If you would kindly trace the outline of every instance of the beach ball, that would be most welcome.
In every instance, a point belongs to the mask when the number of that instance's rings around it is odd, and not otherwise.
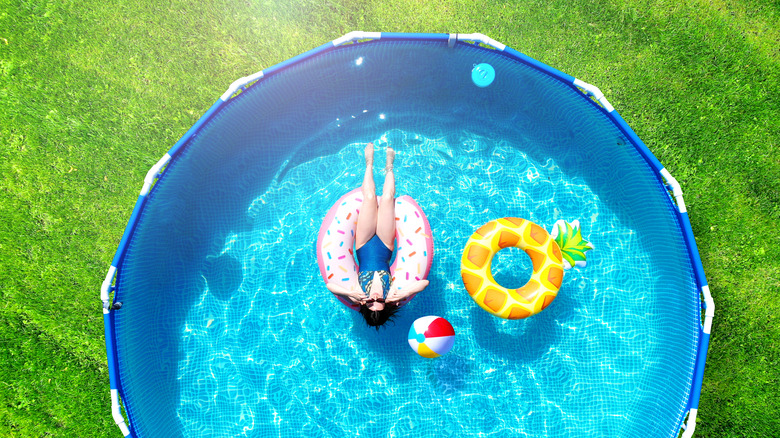
[[[422,357],[433,358],[443,355],[450,351],[454,343],[455,333],[453,327],[446,319],[436,316],[426,316],[417,319],[412,325],[409,331],[408,341],[412,349]]]

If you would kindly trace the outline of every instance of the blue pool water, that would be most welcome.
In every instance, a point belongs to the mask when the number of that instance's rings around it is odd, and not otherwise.
[[[221,112],[167,169],[149,199],[117,278],[117,299],[126,304],[116,315],[117,354],[126,407],[137,436],[379,437],[440,436],[675,436],[690,390],[699,316],[691,267],[667,194],[625,139],[592,104],[527,67],[479,48],[459,47],[454,50],[420,43],[412,45],[362,45],[321,56],[261,82]],[[375,177],[380,188],[386,146],[396,149],[397,194],[411,194],[429,216],[436,252],[429,287],[400,312],[395,324],[376,332],[329,294],[319,275],[314,247],[322,218],[338,197],[361,184],[364,146],[370,140],[377,145]],[[522,321],[504,321],[481,310],[466,293],[459,276],[460,257],[468,237],[483,223],[504,216],[524,217],[549,230],[558,219],[581,221],[584,237],[595,245],[586,267],[568,271],[557,299],[544,312]],[[411,322],[424,315],[444,316],[458,333],[452,352],[433,361],[416,356],[405,340]],[[503,282],[523,283],[531,267],[521,252],[505,250],[496,255],[494,274]],[[496,69],[496,82],[484,88],[470,85],[470,66],[487,61]],[[408,64],[419,66],[418,74],[393,74]]]

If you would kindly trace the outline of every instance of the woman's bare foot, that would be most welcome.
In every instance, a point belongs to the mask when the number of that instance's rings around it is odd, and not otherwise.
[[[387,154],[387,162],[385,170],[387,171],[391,171],[393,170],[393,166],[395,154],[395,152],[392,148],[388,147],[386,152]]]
[[[366,164],[369,167],[373,165],[374,148],[374,144],[371,142],[369,142],[366,147],[364,152]]]

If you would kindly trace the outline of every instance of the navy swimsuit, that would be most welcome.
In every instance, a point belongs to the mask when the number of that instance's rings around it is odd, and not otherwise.
[[[391,279],[389,269],[389,263],[392,257],[393,251],[388,248],[376,234],[369,241],[355,252],[356,254],[359,268],[358,279],[360,284],[368,297],[374,278],[374,273],[378,272],[382,283],[383,297],[386,298],[390,288]]]

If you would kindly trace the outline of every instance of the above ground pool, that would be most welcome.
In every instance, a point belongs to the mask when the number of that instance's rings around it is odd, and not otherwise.
[[[114,418],[124,435],[139,437],[674,437],[693,433],[714,307],[704,277],[679,186],[597,89],[481,35],[353,33],[237,82],[150,171],[102,289]],[[378,331],[366,326],[360,315],[339,303],[325,287],[318,266],[315,246],[324,216],[338,199],[361,184],[364,168],[363,151],[369,142],[376,144],[376,181],[380,192],[386,147],[396,149],[396,194],[412,196],[429,220],[435,251],[428,288],[406,305],[392,324]],[[503,217],[521,217],[549,231],[557,221],[580,221],[582,237],[593,245],[585,266],[567,270],[556,299],[538,314],[519,320],[498,319],[478,306],[465,290],[459,269],[465,245],[479,226]],[[451,352],[434,360],[417,356],[406,340],[413,321],[428,314],[446,318],[456,332]],[[505,249],[493,258],[493,272],[497,280],[518,287],[529,279],[533,265],[521,250]]]

